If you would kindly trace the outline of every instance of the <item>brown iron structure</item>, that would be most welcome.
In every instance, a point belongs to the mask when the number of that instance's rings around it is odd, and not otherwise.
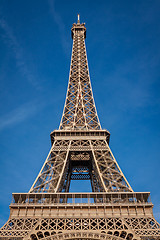
[[[85,44],[86,32],[85,24],[81,23],[78,15],[78,22],[73,24],[72,30],[73,46],[68,87],[64,109],[59,128],[51,133],[51,139],[52,147],[40,172],[28,193],[13,193],[13,200],[10,206],[10,216],[8,221],[0,230],[0,239],[31,240],[46,239],[44,240],[77,239],[137,240],[140,239],[160,239],[160,224],[156,222],[152,212],[153,206],[149,198],[150,192],[134,192],[128,182],[121,170],[110,149],[109,144],[110,133],[106,130],[102,130],[98,117],[93,97],[89,73]],[[92,193],[70,193],[69,190],[71,180],[90,180],[92,189]]]

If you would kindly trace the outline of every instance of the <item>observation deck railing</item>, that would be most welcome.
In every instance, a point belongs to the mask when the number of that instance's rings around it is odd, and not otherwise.
[[[126,205],[130,204],[143,205],[141,204],[147,205],[151,205],[150,193],[148,192],[129,192],[107,193],[98,193],[94,192],[92,193],[13,193],[12,195],[12,199],[11,206],[18,205],[54,205],[100,205]]]

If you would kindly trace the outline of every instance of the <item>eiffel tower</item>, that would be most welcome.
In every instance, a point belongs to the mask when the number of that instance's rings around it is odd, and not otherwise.
[[[109,145],[110,133],[106,130],[102,130],[98,117],[93,97],[88,67],[85,43],[86,33],[86,28],[84,23],[80,23],[79,14],[78,21],[74,23],[71,30],[73,42],[72,54],[68,87],[64,109],[59,129],[50,133],[52,147],[40,172],[28,193],[13,193],[13,197],[10,207],[10,218],[0,230],[0,239],[29,240],[34,240],[43,239],[47,240],[78,239],[130,240],[147,239],[160,239],[160,225],[154,218],[152,210],[153,205],[149,198],[150,192],[134,192],[124,175],[112,153]],[[70,182],[76,180],[90,180],[92,189],[92,192],[70,193]]]

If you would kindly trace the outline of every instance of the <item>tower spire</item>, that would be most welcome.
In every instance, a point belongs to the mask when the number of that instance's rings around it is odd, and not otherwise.
[[[84,23],[80,23],[80,17],[78,13],[78,20],[77,24],[73,24],[72,31],[73,44],[72,53],[71,64],[70,69],[69,82],[66,99],[63,113],[62,118],[59,129],[68,130],[77,130],[75,129],[84,130],[94,129],[96,130],[101,129],[101,126],[98,117],[94,100],[91,85],[88,65],[86,49],[85,44],[86,32],[86,28]]]
[[[78,14],[78,18],[77,23],[80,23],[80,14]]]

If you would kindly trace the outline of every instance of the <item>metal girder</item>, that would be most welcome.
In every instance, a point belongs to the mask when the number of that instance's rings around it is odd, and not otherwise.
[[[72,177],[72,166],[77,167],[81,166],[81,168],[86,166],[86,161],[90,165],[89,172],[89,177],[93,191],[112,192],[123,192],[133,191],[121,170],[110,149],[106,140],[102,139],[96,140],[85,140],[81,136],[79,140],[55,140],[50,152],[39,174],[30,191],[31,192],[58,192],[63,190],[68,191],[68,187],[64,190],[63,186],[66,180],[69,183],[65,186],[69,186],[71,180],[78,179],[78,177]],[[83,176],[80,177],[83,179]]]
[[[150,217],[136,218],[109,217],[104,218],[100,218],[96,216],[92,218],[86,217],[79,218],[69,216],[71,217],[63,218],[57,217],[53,218],[49,217],[45,218],[43,217],[38,219],[36,218],[12,218],[1,228],[0,233],[0,239],[3,240],[13,239],[20,240],[29,240],[50,239],[65,239],[65,236],[69,236],[71,237],[66,239],[80,239],[81,235],[73,235],[82,232],[84,233],[83,240],[86,236],[88,240],[88,235],[90,232],[90,239],[94,239],[127,240],[134,240],[147,239],[151,240],[153,239],[160,240],[160,225],[156,222],[154,218]],[[56,238],[58,234],[60,234],[60,238]],[[97,238],[93,237],[97,235]]]

